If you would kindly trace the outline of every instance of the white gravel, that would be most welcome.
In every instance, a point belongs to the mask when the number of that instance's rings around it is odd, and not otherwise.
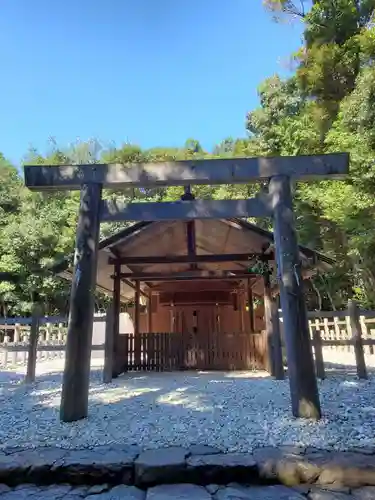
[[[59,419],[59,411],[63,360],[38,363],[37,382],[29,387],[22,383],[24,367],[0,372],[0,449],[12,446],[30,447],[53,445],[65,448],[80,448],[113,443],[136,444],[144,448],[152,448],[174,445],[187,446],[198,443],[216,446],[225,451],[250,451],[257,446],[289,444],[339,449],[354,447],[375,447],[375,376],[371,375],[368,381],[359,381],[354,374],[338,375],[329,372],[327,380],[319,383],[324,418],[318,422],[294,419],[291,415],[288,381],[275,381],[262,372],[248,372],[234,373],[214,372],[144,373],[124,375],[108,385],[101,384],[102,372],[93,367],[91,379],[89,418],[72,424],[62,424]],[[102,360],[94,360],[98,367]]]

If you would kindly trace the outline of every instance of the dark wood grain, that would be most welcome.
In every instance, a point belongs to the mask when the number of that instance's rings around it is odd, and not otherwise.
[[[274,254],[250,253],[232,253],[230,254],[218,254],[178,255],[156,256],[130,256],[122,257],[117,259],[112,257],[108,259],[109,264],[114,264],[115,262],[119,262],[124,265],[158,264],[199,263],[214,263],[237,262],[251,262],[251,260],[258,259],[265,261],[274,260]]]
[[[101,222],[107,222],[136,221],[156,221],[179,220],[208,219],[247,218],[248,217],[266,217],[272,214],[268,197],[264,195],[250,199],[244,200],[194,200],[190,201],[158,202],[127,203],[120,200],[103,200],[101,212]]]
[[[74,273],[71,290],[70,311],[68,326],[65,367],[63,380],[60,416],[64,422],[75,421],[87,417],[88,407],[88,399],[93,320],[99,233],[99,215],[102,187],[98,184],[87,184],[82,186],[79,211],[74,266]]]
[[[277,175],[284,175],[298,179],[311,180],[328,178],[333,179],[342,179],[348,174],[349,155],[344,153],[308,156],[242,158],[186,160],[160,163],[110,164],[68,165],[60,166],[40,165],[24,166],[25,185],[33,190],[54,189],[79,189],[83,183],[96,183],[117,189],[121,187],[140,187],[205,184],[231,184],[252,182],[267,179]]]
[[[287,176],[277,176],[270,179],[269,188],[270,193],[273,198],[274,214],[274,238],[276,250],[276,257],[278,268],[278,277],[288,364],[288,371],[292,404],[292,412],[294,416],[318,419],[321,417],[321,411],[315,370],[305,301],[303,291],[301,271],[301,264],[299,254],[293,214],[290,180]]]

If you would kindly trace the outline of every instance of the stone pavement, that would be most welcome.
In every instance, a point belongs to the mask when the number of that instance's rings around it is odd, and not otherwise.
[[[257,499],[274,500],[342,500],[350,498],[360,500],[375,500],[375,449],[362,449],[343,452],[337,452],[286,446],[278,448],[267,447],[255,449],[252,454],[224,453],[213,447],[197,445],[187,449],[174,447],[143,451],[136,447],[115,444],[82,450],[68,450],[48,447],[30,450],[10,449],[0,453],[0,500],[73,499],[85,498],[107,500],[125,499],[134,500],[160,500],[165,499],[218,500]]]
[[[138,488],[134,486],[120,485],[113,487],[107,485],[85,486],[73,487],[69,485],[37,486],[24,484],[12,489],[5,485],[0,484],[0,500],[78,500],[82,499],[91,500],[351,500],[375,500],[375,487],[367,487],[355,489],[351,492],[343,490],[339,491],[320,488],[313,486],[302,488],[289,488],[281,485],[267,486],[246,486],[235,484],[231,484],[227,486],[209,485],[205,487],[191,484],[161,485],[144,490]]]

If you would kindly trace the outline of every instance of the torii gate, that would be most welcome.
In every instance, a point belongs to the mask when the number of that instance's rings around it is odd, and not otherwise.
[[[71,298],[60,416],[63,421],[70,422],[87,417],[90,368],[91,344],[100,221],[136,221],[189,220],[207,218],[258,217],[273,216],[275,247],[280,289],[280,295],[285,334],[293,416],[320,419],[321,411],[308,326],[307,313],[303,293],[299,254],[292,205],[291,180],[303,181],[329,179],[343,179],[348,172],[349,155],[344,153],[311,156],[214,159],[189,160],[159,163],[66,165],[58,166],[24,166],[25,184],[32,190],[77,190],[81,191]],[[118,189],[122,187],[143,187],[204,184],[212,185],[256,182],[268,180],[268,192],[247,200],[185,200],[173,202],[147,203],[127,203],[104,201],[101,197],[103,187]]]

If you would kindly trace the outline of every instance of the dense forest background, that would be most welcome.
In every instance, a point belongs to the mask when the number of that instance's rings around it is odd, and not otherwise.
[[[65,149],[52,142],[46,154],[31,149],[25,157],[24,164],[43,164],[152,161],[208,157],[225,157],[271,155],[291,155],[346,151],[351,154],[350,178],[344,182],[304,183],[295,186],[295,208],[300,242],[334,257],[338,263],[330,274],[315,276],[306,289],[311,304],[318,308],[332,309],[344,307],[349,296],[356,298],[363,307],[375,307],[375,12],[375,0],[265,0],[265,5],[276,22],[304,22],[304,41],[299,51],[291,55],[290,62],[294,75],[285,80],[274,74],[259,86],[260,106],[246,115],[246,138],[226,138],[210,152],[204,151],[198,140],[188,139],[182,148],[161,147],[144,150],[134,144],[125,144],[119,148],[102,146],[99,141],[78,142]],[[22,174],[0,154],[0,270],[19,274],[22,278],[18,284],[0,282],[0,300],[1,314],[26,314],[30,309],[32,293],[37,290],[45,305],[45,313],[66,312],[70,285],[49,272],[51,265],[73,252],[79,193],[32,193],[23,186]],[[172,187],[147,190],[132,189],[115,193],[105,191],[105,197],[120,196],[130,201],[158,201],[179,199],[182,189]],[[194,186],[195,197],[219,199],[248,197],[260,188],[256,185],[241,186]],[[120,229],[118,224],[102,226],[102,238]],[[262,227],[271,228],[271,221],[261,221]]]

